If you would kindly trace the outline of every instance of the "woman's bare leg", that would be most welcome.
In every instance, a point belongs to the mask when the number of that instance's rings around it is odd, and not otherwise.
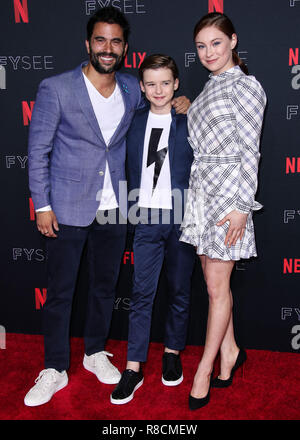
[[[232,368],[234,365],[237,358],[239,352],[239,348],[236,343],[234,334],[233,317],[232,310],[231,315],[227,329],[223,340],[220,349],[221,360],[220,364],[221,368],[220,369],[220,373],[218,377],[223,380],[229,379],[231,372]],[[232,291],[231,293],[231,299],[232,297]],[[233,300],[231,300],[231,301],[233,305]]]
[[[207,327],[205,346],[202,358],[200,362],[194,380],[191,395],[197,398],[201,398],[206,396],[209,388],[209,383],[214,361],[226,334],[229,342],[231,335],[231,328],[230,324],[232,308],[232,297],[230,289],[230,278],[234,265],[234,261],[226,261],[214,260],[207,257],[201,256],[201,263],[204,270],[204,275],[207,287],[209,298],[209,307]]]

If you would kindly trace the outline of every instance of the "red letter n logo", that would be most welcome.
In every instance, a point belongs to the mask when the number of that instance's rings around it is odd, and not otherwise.
[[[22,19],[22,22],[27,23],[29,22],[28,11],[28,7],[27,0],[14,0],[14,5],[15,21],[16,23],[20,23]]]
[[[22,101],[22,105],[23,119],[24,125],[27,126],[29,125],[29,121],[31,121],[31,119],[33,108],[35,101],[30,101],[30,108],[29,106],[27,102],[28,101]]]
[[[223,13],[224,11],[224,1],[222,0],[209,0],[208,5],[208,12],[210,13],[215,11],[218,12]]]
[[[33,198],[29,198],[29,206],[30,220],[33,221],[35,220],[35,212],[34,205],[32,199]]]
[[[289,50],[289,66],[296,65],[300,64],[299,63],[299,48],[296,48],[295,51],[291,48]]]
[[[38,310],[43,306],[46,301],[47,293],[47,289],[43,288],[42,291],[38,288],[35,288],[35,297],[36,309]]]

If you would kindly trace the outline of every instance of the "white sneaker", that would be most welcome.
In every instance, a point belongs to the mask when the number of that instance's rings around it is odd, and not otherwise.
[[[68,377],[66,371],[60,372],[52,368],[48,368],[41,371],[39,375],[35,380],[36,385],[31,388],[25,397],[24,402],[26,406],[36,406],[44,404],[51,400],[52,396],[58,391],[65,387],[68,383]]]
[[[101,351],[89,356],[84,355],[83,364],[84,368],[96,375],[99,381],[105,384],[117,384],[121,377],[119,370],[113,365],[112,365],[107,356],[113,356],[112,354],[105,351]]]

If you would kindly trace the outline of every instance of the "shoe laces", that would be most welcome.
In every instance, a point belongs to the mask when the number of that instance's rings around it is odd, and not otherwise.
[[[56,382],[56,373],[55,369],[43,369],[39,374],[39,376],[35,379],[35,383],[42,389],[46,389],[47,388],[54,382]]]

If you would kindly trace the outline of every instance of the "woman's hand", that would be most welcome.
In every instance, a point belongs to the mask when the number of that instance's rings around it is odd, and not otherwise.
[[[229,226],[228,231],[225,238],[225,245],[229,247],[232,245],[235,245],[238,239],[242,239],[245,230],[248,214],[241,213],[235,210],[225,216],[222,220],[217,223],[217,227],[222,225],[226,222],[229,222]]]

